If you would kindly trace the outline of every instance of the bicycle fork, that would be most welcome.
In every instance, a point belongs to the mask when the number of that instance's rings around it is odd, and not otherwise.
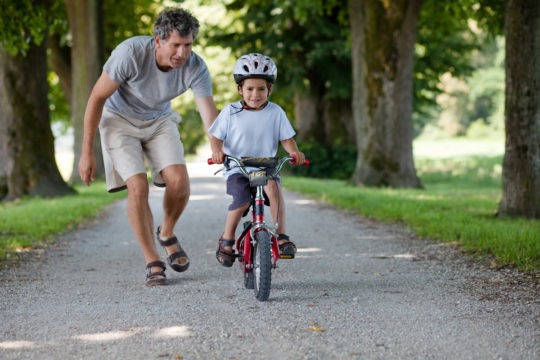
[[[245,227],[239,239],[245,239],[242,244],[243,260],[245,262],[244,269],[249,271],[253,268],[252,251],[255,246],[256,237],[253,235],[260,231],[266,231],[270,235],[272,247],[273,268],[277,268],[277,259],[279,259],[280,253],[276,235],[266,224],[264,220],[264,197],[263,186],[257,186],[253,202],[252,221],[245,224]]]

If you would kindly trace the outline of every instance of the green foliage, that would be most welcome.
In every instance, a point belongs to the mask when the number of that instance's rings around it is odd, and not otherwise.
[[[288,113],[292,114],[294,94],[306,92],[323,96],[327,99],[349,99],[351,95],[351,79],[350,38],[347,9],[340,1],[304,1],[287,2],[271,0],[256,0],[244,1],[234,0],[225,5],[228,11],[227,20],[217,24],[206,33],[208,43],[230,48],[234,57],[253,51],[263,52],[274,58],[278,64],[278,83],[272,99],[282,105]],[[474,59],[478,52],[474,52],[486,41],[486,31],[497,32],[503,18],[503,13],[498,11],[503,7],[503,0],[467,0],[457,1],[424,0],[418,27],[414,76],[414,113],[413,117],[415,133],[420,134],[425,125],[434,121],[441,110],[437,102],[437,96],[443,92],[440,81],[442,75],[447,73],[457,78],[465,78],[475,71]],[[487,93],[475,100],[477,111],[486,106],[491,107],[496,100]],[[479,31],[475,24],[484,31]]]
[[[65,26],[62,20],[63,0],[20,0],[16,1],[6,0],[0,0],[0,46],[9,53],[14,56],[20,53],[25,55],[32,43],[39,45],[43,42],[48,34],[58,30]]]
[[[318,143],[308,142],[303,142],[298,146],[310,161],[310,166],[299,166],[291,167],[287,170],[296,175],[317,178],[349,179],[352,175],[355,169],[357,152],[356,147],[349,145],[337,145],[330,148]],[[281,151],[279,157],[284,155],[283,149]]]
[[[4,49],[14,56],[20,53],[25,54],[31,43],[40,44],[44,40],[48,26],[47,19],[47,3],[42,3],[34,4],[33,0],[21,0],[19,1],[2,1],[0,8],[0,43]]]
[[[195,154],[199,146],[204,143],[207,138],[200,116],[197,110],[193,108],[188,109],[182,117],[182,121],[179,126],[179,130],[184,147],[185,154]]]
[[[351,82],[350,47],[347,40],[348,26],[342,22],[347,21],[342,8],[337,1],[325,2],[311,2],[307,1],[289,2],[266,0],[236,1],[225,5],[231,18],[226,23],[215,26],[206,32],[208,44],[230,48],[234,57],[251,52],[261,52],[273,58],[278,66],[278,78],[276,88],[272,96],[274,100],[282,105],[288,113],[292,113],[294,94],[308,91],[325,94],[327,98],[350,98]]]
[[[444,88],[445,95],[437,100],[442,112],[438,124],[429,127],[429,132],[439,132],[443,136],[465,136],[484,137],[499,136],[504,133],[504,88],[505,84],[504,75],[504,39],[483,36],[484,44],[479,49],[472,52],[474,59],[471,63],[474,69],[471,74],[460,79],[447,76],[443,77],[441,83]]]
[[[95,183],[90,187],[77,187],[78,194],[74,195],[51,199],[35,198],[24,199],[9,203],[1,203],[0,208],[0,259],[4,260],[11,257],[18,252],[41,246],[53,240],[53,235],[61,234],[82,222],[95,217],[104,206],[125,196],[126,192],[112,194],[106,193],[105,183]]]
[[[473,2],[473,7],[472,18],[476,20],[478,26],[493,36],[502,35],[504,34],[504,24],[505,4],[505,0],[468,0]]]
[[[468,24],[470,3],[466,2],[443,2],[436,0],[425,0],[422,6],[419,22],[416,48],[414,77],[415,133],[419,134],[423,127],[432,120],[433,111],[437,111],[436,98],[443,90],[440,86],[440,79],[443,74],[449,73],[456,77],[462,77],[471,73],[474,69],[471,63],[471,57],[472,51],[480,46],[479,40],[474,32],[470,29]]]
[[[70,118],[70,105],[69,105],[65,95],[60,86],[58,77],[55,73],[51,71],[48,75],[49,90],[48,97],[49,108],[51,116],[51,123],[61,125],[65,130],[71,125]]]
[[[128,38],[137,35],[152,35],[153,25],[158,12],[164,7],[159,2],[152,0],[103,0],[103,30],[106,58],[119,43]]]
[[[473,74],[477,68],[486,66],[477,59],[487,59],[491,54],[496,35],[501,33],[504,19],[504,0],[471,0],[451,1],[425,0],[422,5],[417,38],[415,62],[414,89],[414,101],[415,105],[414,122],[415,133],[418,135],[426,125],[438,117],[438,113],[442,110],[437,102],[437,97],[446,90],[441,83],[441,75],[448,74],[454,78],[464,80],[473,86],[482,83],[484,79],[477,79]],[[500,85],[504,82],[499,82],[496,86],[492,86],[489,91],[469,97],[469,92],[455,95],[463,102],[455,107],[462,112],[458,121],[463,129],[479,118],[485,119],[497,111],[497,103],[500,99]],[[503,74],[502,69],[490,79],[498,82]]]
[[[540,221],[536,220],[497,218],[495,215],[501,194],[501,156],[426,160],[416,161],[425,190],[399,189],[379,189],[354,187],[342,180],[321,180],[306,178],[284,177],[284,185],[288,188],[363,215],[390,223],[398,222],[403,224],[419,237],[442,242],[457,242],[472,254],[484,259],[496,259],[490,262],[499,266],[514,265],[522,269],[540,269],[540,243],[537,238],[540,231]]]

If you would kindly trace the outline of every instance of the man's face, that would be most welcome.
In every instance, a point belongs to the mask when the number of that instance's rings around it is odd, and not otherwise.
[[[155,36],[156,52],[156,61],[159,68],[164,71],[169,71],[183,66],[189,57],[191,53],[194,40],[192,34],[185,37],[180,36],[177,31],[172,31],[168,39],[166,40],[161,40]]]

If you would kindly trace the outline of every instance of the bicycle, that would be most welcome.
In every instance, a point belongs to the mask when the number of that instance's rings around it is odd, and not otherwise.
[[[277,268],[277,259],[291,259],[295,256],[280,254],[277,235],[274,228],[266,224],[264,217],[264,207],[265,203],[264,188],[269,179],[275,178],[281,171],[285,163],[295,164],[295,159],[289,156],[278,158],[238,158],[226,155],[224,160],[222,169],[218,170],[215,174],[223,170],[231,168],[229,162],[233,162],[249,180],[252,191],[251,208],[251,220],[244,222],[244,229],[235,242],[236,251],[235,256],[237,258],[244,276],[244,285],[246,289],[254,289],[256,300],[263,301],[268,300],[271,288],[272,269]],[[250,172],[245,167],[253,167],[258,169]],[[208,165],[214,165],[213,159],[208,159]],[[266,174],[268,169],[274,169],[270,175]],[[306,159],[304,165],[308,166],[310,161]]]

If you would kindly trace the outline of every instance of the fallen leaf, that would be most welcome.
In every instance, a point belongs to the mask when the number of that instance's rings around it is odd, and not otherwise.
[[[318,325],[313,325],[309,326],[309,329],[313,331],[324,332],[325,330],[322,326]]]

